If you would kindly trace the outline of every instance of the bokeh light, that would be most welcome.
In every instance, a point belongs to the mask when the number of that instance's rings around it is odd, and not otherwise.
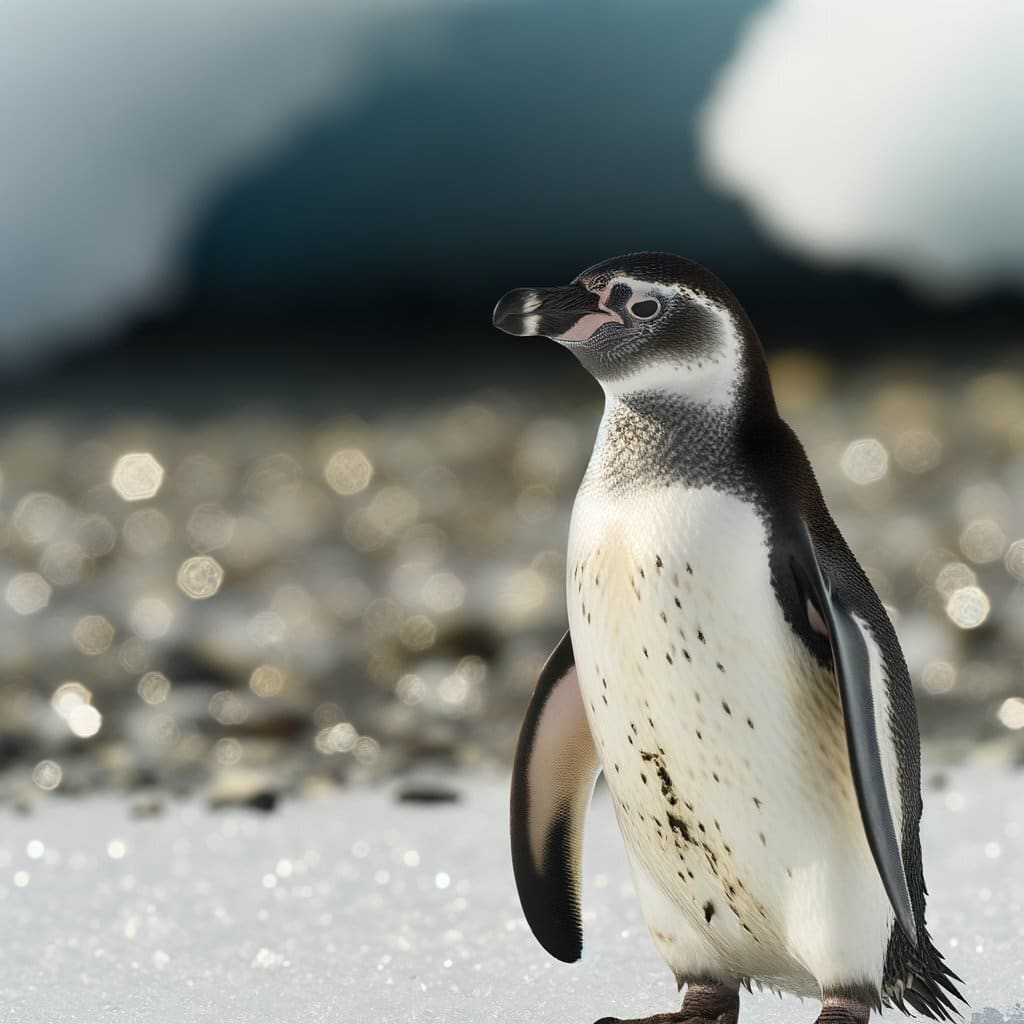
[[[364,452],[358,449],[343,449],[332,454],[324,469],[324,476],[329,486],[340,495],[354,495],[366,489],[373,476],[373,466]]]
[[[82,704],[73,708],[66,717],[69,728],[74,735],[81,738],[91,738],[99,732],[102,724],[102,717],[99,711],[90,704]]]
[[[884,446],[877,439],[869,438],[852,441],[846,448],[841,459],[841,469],[852,482],[861,485],[868,485],[881,479],[886,475],[888,468],[888,454]]]
[[[46,759],[36,764],[32,772],[32,779],[36,786],[45,791],[56,790],[62,781],[62,769],[56,761]]]
[[[29,735],[46,719],[46,744],[0,773],[0,798],[27,780],[76,792],[103,784],[226,787],[238,772],[237,794],[390,776],[433,757],[455,765],[506,765],[538,667],[565,626],[565,545],[569,508],[588,455],[598,410],[584,399],[552,409],[542,396],[528,403],[497,393],[370,421],[284,416],[270,422],[237,413],[182,426],[149,421],[100,428],[87,439],[50,439],[45,473],[36,447],[28,460],[5,458],[3,498],[9,511],[3,607],[17,642],[0,651],[13,727]],[[786,409],[807,448],[837,521],[893,612],[926,722],[958,720],[923,736],[954,756],[1019,737],[1019,687],[1012,669],[1024,656],[1024,484],[1019,469],[1024,440],[972,398],[977,382],[852,375],[839,402],[818,368],[809,394],[794,384],[797,412]],[[124,494],[110,487],[118,452],[147,456],[117,477]],[[799,358],[783,374],[804,375]],[[1012,755],[993,746],[989,757]]]
[[[52,593],[52,587],[38,572],[26,572],[15,575],[6,586],[5,597],[8,604],[14,611],[23,616],[33,615],[45,608],[49,604]]]
[[[171,689],[171,684],[169,680],[163,673],[156,671],[151,671],[144,674],[139,680],[137,687],[137,692],[144,702],[150,705],[159,705],[167,699]]]
[[[249,679],[249,687],[256,696],[267,699],[278,696],[284,688],[285,674],[279,667],[267,664],[255,667]]]
[[[126,501],[140,501],[155,497],[162,485],[165,470],[150,452],[135,452],[122,455],[117,461],[112,471],[111,480],[112,485],[120,497]]]
[[[998,717],[1001,723],[1010,730],[1017,730],[1024,729],[1024,698],[1012,697],[1003,701],[999,708]]]
[[[947,614],[952,621],[959,627],[963,629],[973,629],[983,624],[989,615],[990,607],[990,601],[986,593],[980,588],[976,586],[965,586],[957,589],[950,595],[946,608]]]
[[[72,634],[73,641],[78,650],[85,654],[92,655],[100,655],[109,649],[114,639],[115,631],[111,623],[102,615],[94,614],[84,616],[75,623]]]
[[[223,583],[224,571],[218,562],[210,556],[203,555],[190,557],[182,563],[178,570],[177,581],[179,588],[188,596],[196,600],[206,599],[215,595]]]

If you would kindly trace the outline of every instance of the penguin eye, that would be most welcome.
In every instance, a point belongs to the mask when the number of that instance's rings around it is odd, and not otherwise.
[[[647,320],[653,318],[660,310],[660,305],[656,299],[646,299],[637,302],[629,307],[629,311],[636,319]]]

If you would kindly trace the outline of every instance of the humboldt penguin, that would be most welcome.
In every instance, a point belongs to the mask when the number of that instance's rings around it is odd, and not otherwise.
[[[493,324],[511,335],[545,335],[569,349],[601,385],[606,399],[592,455],[574,503],[566,564],[568,630],[544,666],[527,712],[515,757],[511,805],[512,860],[523,911],[537,939],[552,955],[568,963],[581,955],[580,875],[583,824],[597,775],[603,770],[652,942],[686,993],[680,1010],[649,1021],[736,1024],[740,986],[758,985],[822,1000],[821,1023],[862,1024],[884,1004],[946,1020],[956,1015],[957,980],[928,936],[919,829],[921,811],[919,735],[910,678],[897,636],[882,603],[833,521],[801,443],[777,411],[764,350],[743,307],[719,279],[696,263],[665,253],[635,253],[594,265],[564,287],[516,289],[497,303]]]

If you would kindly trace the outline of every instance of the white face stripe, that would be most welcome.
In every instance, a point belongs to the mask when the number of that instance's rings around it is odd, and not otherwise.
[[[643,281],[627,276],[617,276],[611,280],[603,293],[605,302],[615,286],[621,284],[628,286],[631,290],[631,296],[626,304],[627,308],[636,301],[648,298],[655,298],[664,306],[664,296],[681,292],[679,288],[671,285],[667,286]]]
[[[665,306],[665,298],[674,294],[705,309],[717,319],[720,325],[716,353],[707,357],[698,357],[686,362],[662,361],[649,365],[626,377],[602,383],[608,397],[621,397],[628,394],[654,391],[684,396],[697,403],[725,409],[732,405],[739,374],[741,343],[738,328],[730,312],[702,293],[679,285],[661,286],[622,276],[609,283],[609,289],[616,284],[625,284],[633,290],[632,302],[638,298],[655,297]]]
[[[602,299],[602,308],[616,285],[625,285],[630,288],[632,294],[627,306],[636,300],[649,297],[658,298],[660,302],[663,297],[681,293],[686,295],[687,290],[678,285],[668,285],[636,279],[626,275],[620,275],[611,279],[600,294]]]

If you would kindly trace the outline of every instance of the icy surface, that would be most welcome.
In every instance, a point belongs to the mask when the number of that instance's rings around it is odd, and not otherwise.
[[[0,985],[3,1019],[28,1024],[115,1022],[452,1022],[519,1021],[586,1024],[605,1014],[631,1015],[676,1008],[675,985],[655,954],[639,916],[607,799],[600,791],[590,818],[585,873],[587,952],[582,964],[566,966],[549,958],[531,937],[518,909],[507,850],[506,785],[502,780],[460,782],[461,799],[455,804],[411,805],[396,802],[392,788],[354,790],[317,801],[287,803],[271,814],[237,810],[213,812],[197,802],[171,803],[159,817],[133,818],[129,801],[120,798],[52,799],[30,815],[0,811]],[[925,840],[932,934],[965,984],[978,1024],[1024,1019],[1024,780],[1020,774],[976,768],[952,771],[926,793]],[[759,993],[743,996],[746,1022],[814,1021],[816,1005]]]

